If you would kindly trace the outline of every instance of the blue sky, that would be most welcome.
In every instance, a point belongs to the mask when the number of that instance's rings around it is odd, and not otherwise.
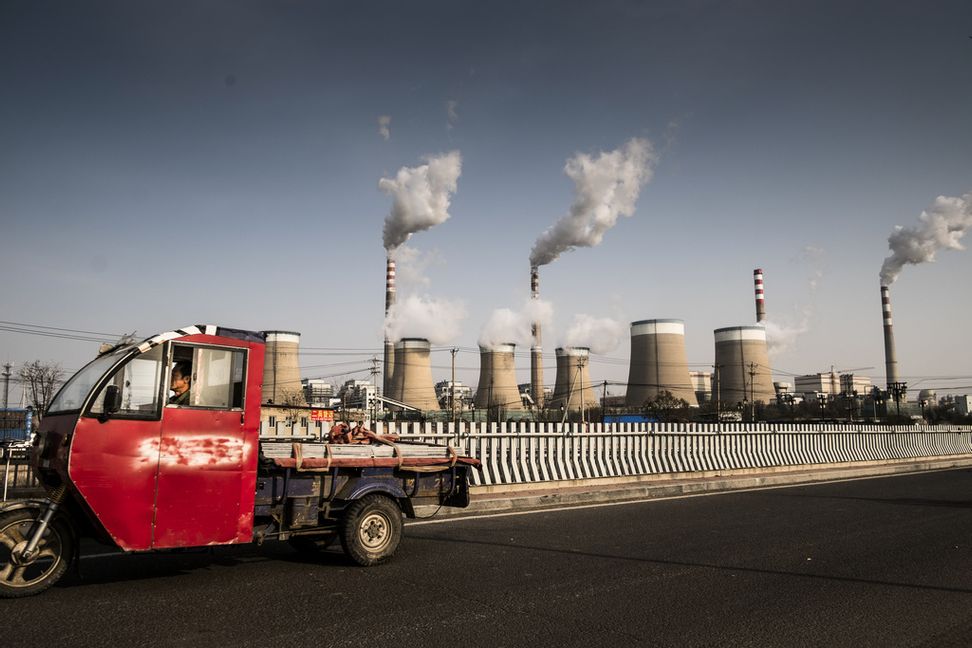
[[[574,188],[562,169],[571,155],[616,149],[633,137],[648,138],[660,155],[653,178],[641,191],[634,216],[620,219],[598,247],[573,250],[541,270],[541,291],[556,313],[544,347],[551,353],[577,313],[629,321],[653,318],[684,318],[689,359],[699,370],[713,361],[713,328],[753,323],[752,268],[764,268],[768,311],[781,324],[804,331],[772,360],[780,375],[859,367],[884,382],[878,274],[893,225],[910,225],[938,195],[959,196],[972,190],[972,7],[966,2],[691,2],[507,3],[437,2],[47,2],[4,0],[0,4],[0,179],[4,321],[113,333],[149,334],[196,322],[303,332],[303,346],[361,350],[364,355],[304,355],[305,375],[341,379],[366,366],[367,351],[380,354],[384,269],[381,227],[391,203],[377,182],[431,154],[460,150],[464,165],[446,222],[409,240],[426,261],[419,281],[402,289],[462,304],[466,316],[454,344],[471,350],[494,308],[518,308],[528,293],[528,254],[537,237],[570,209]],[[950,250],[930,264],[906,268],[892,290],[901,374],[918,386],[972,385],[968,290],[972,255]],[[96,344],[0,331],[0,361],[52,360],[76,370],[92,355]],[[593,380],[625,380],[628,341],[590,366]],[[468,351],[459,355],[460,379],[475,384],[479,358]],[[391,117],[389,139],[378,134],[382,114]],[[450,355],[442,350],[433,362],[445,368]],[[518,361],[525,382],[530,363]]]

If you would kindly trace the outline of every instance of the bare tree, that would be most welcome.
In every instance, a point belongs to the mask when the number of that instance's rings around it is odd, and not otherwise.
[[[35,361],[25,363],[18,372],[28,399],[29,399],[39,419],[51,401],[64,376],[64,371],[58,364]]]

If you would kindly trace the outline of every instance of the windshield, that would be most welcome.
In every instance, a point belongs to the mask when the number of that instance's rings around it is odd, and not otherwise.
[[[60,390],[51,403],[48,409],[48,414],[72,411],[80,409],[91,390],[104,374],[122,357],[129,352],[130,348],[126,348],[99,357],[87,365],[72,377]]]

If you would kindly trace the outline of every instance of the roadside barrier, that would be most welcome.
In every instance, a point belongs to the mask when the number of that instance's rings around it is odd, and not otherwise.
[[[918,426],[759,424],[572,424],[515,422],[511,423],[377,423],[375,433],[399,435],[404,440],[446,443],[483,462],[483,472],[473,472],[474,485],[491,485],[673,473],[714,472],[729,470],[920,459],[971,454],[972,450],[972,426]],[[290,431],[308,436],[327,434],[321,425]]]

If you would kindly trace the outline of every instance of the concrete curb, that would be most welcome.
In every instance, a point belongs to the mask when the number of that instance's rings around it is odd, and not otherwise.
[[[778,467],[703,473],[684,473],[636,476],[627,478],[612,478],[531,483],[499,486],[472,487],[470,506],[464,509],[441,507],[418,507],[416,513],[420,518],[434,514],[436,518],[466,516],[641,500],[693,494],[710,493],[766,487],[803,484],[844,479],[875,477],[960,468],[972,466],[972,456],[959,455],[922,460],[902,460],[845,464],[823,464],[814,466]]]

